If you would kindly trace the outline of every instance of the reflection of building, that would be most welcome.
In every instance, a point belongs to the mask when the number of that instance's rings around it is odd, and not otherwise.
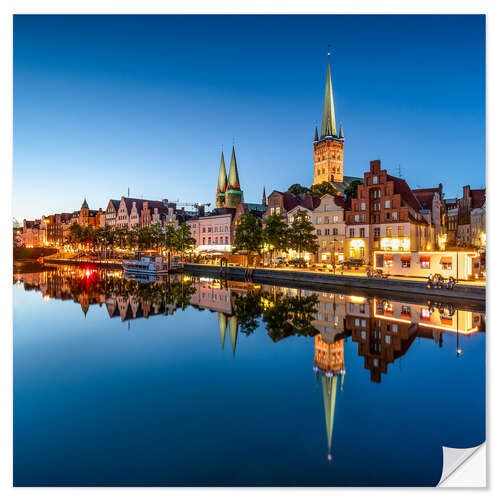
[[[333,342],[328,339],[324,339],[320,333],[315,338],[314,369],[317,379],[321,374],[321,383],[322,387],[328,448],[328,459],[332,461],[332,454],[331,452],[337,388],[338,377],[341,376],[341,389],[342,389],[345,371],[344,364],[344,339]]]

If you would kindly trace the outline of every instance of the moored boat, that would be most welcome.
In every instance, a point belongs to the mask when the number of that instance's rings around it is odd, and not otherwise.
[[[168,274],[168,264],[162,256],[156,255],[142,257],[138,260],[123,261],[122,266],[126,273],[134,274],[155,275],[159,275]]]

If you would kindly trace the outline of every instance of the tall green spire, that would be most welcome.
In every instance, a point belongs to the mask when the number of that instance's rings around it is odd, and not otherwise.
[[[315,128],[314,142],[318,142],[319,141],[318,132],[317,125]]]
[[[330,59],[328,59],[327,73],[325,91],[324,105],[322,121],[321,134],[321,140],[327,136],[336,136],[337,134],[336,126],[334,105],[332,85],[331,76],[330,63]]]
[[[235,355],[237,339],[238,329],[237,317],[234,315],[229,318],[229,328],[232,347],[232,351],[234,357]]]
[[[225,339],[227,326],[226,316],[222,313],[218,312],[218,319],[220,335],[221,338],[222,350],[224,350]]]
[[[218,182],[218,188],[219,192],[225,192],[227,183],[227,179],[226,170],[223,152],[222,151],[221,156],[219,173]]]
[[[343,127],[342,122],[340,123],[339,138],[344,138]]]
[[[331,449],[334,419],[337,385],[337,380],[338,376],[328,377],[326,373],[322,373],[322,383],[325,417],[327,434],[328,446],[328,460],[332,460]]]
[[[240,190],[240,186],[238,173],[235,152],[234,147],[233,145],[232,151],[229,174],[228,180],[229,188],[232,189]]]

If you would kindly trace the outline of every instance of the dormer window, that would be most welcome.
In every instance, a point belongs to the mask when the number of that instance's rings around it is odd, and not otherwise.
[[[373,176],[373,184],[377,184],[378,182],[378,176]]]

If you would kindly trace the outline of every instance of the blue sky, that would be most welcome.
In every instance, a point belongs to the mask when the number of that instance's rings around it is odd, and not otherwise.
[[[108,200],[129,193],[136,197],[214,203],[220,153],[223,144],[228,167],[233,139],[246,201],[259,201],[264,183],[268,194],[273,189],[285,190],[295,182],[310,186],[313,179],[312,139],[315,125],[321,123],[328,43],[333,47],[333,84],[337,121],[342,120],[345,134],[344,174],[361,176],[373,159],[382,159],[382,166],[395,176],[401,164],[402,175],[413,188],[443,184],[446,196],[454,197],[465,183],[478,188],[485,184],[485,20],[481,16],[16,16],[14,22],[14,217],[20,219],[79,209],[85,195],[92,208],[105,207]]]

